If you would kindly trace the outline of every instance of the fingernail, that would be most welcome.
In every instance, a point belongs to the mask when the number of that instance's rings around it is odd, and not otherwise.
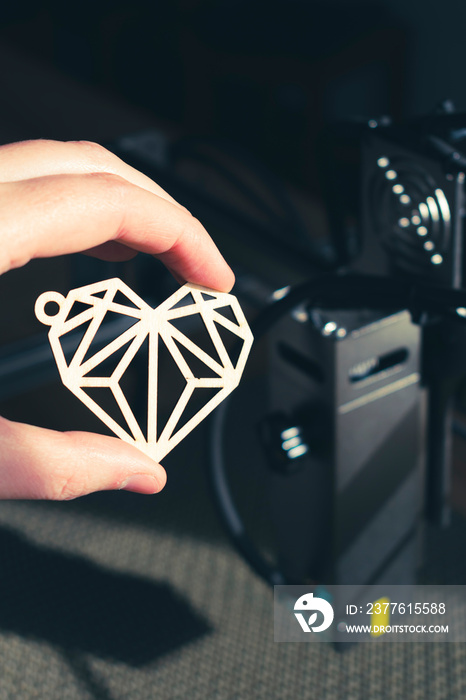
[[[153,494],[160,491],[160,486],[158,481],[154,476],[145,474],[135,474],[128,478],[119,486],[119,490],[126,490],[138,493],[147,494]]]

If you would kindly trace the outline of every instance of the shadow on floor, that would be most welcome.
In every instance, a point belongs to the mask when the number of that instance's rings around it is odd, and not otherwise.
[[[34,544],[10,529],[0,528],[0,560],[2,564],[2,574],[0,578],[0,598],[1,602],[0,629],[14,633],[22,637],[46,642],[66,654],[89,654],[134,666],[142,666],[211,631],[206,621],[170,586],[130,574],[111,571],[79,557],[67,555]]]

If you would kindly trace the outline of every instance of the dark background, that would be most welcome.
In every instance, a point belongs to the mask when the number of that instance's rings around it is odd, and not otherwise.
[[[312,160],[315,141],[323,124],[335,119],[366,118],[388,113],[397,118],[428,112],[444,97],[451,97],[460,109],[466,107],[463,85],[465,7],[461,2],[325,2],[283,1],[265,2],[176,0],[169,2],[93,2],[89,0],[73,5],[50,1],[41,3],[23,2],[5,4],[0,12],[0,40],[18,48],[27,55],[56,68],[64,75],[146,110],[156,118],[186,132],[223,136],[248,147],[287,179],[309,186],[315,177]],[[9,99],[19,101],[10,133],[12,138],[39,137],[86,137],[78,122],[70,135],[60,124],[46,124],[38,117],[45,103],[58,97],[46,89],[30,98],[20,90],[14,95],[14,76],[19,68],[13,61],[2,65],[2,70],[13,82]],[[108,125],[108,136],[115,131]]]

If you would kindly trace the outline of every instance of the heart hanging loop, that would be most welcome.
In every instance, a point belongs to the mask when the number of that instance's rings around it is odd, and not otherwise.
[[[57,319],[60,313],[65,297],[58,292],[49,291],[51,292],[46,292],[40,295],[36,301],[35,308],[35,314],[39,321],[45,325],[52,325]],[[47,313],[45,309],[47,304],[54,304],[58,305],[58,310],[54,313]]]

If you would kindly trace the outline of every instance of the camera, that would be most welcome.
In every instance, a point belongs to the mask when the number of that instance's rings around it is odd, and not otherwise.
[[[252,547],[237,511],[235,528],[230,517],[236,504],[225,501],[226,463],[218,446],[212,453],[213,480],[225,521],[246,558],[271,582],[323,582],[335,584],[402,584],[413,582],[422,556],[422,532],[426,518],[437,525],[447,524],[452,414],[455,392],[466,370],[461,351],[466,345],[465,328],[446,314],[415,304],[377,307],[369,289],[353,308],[344,297],[322,307],[303,296],[301,303],[279,315],[268,329],[267,411],[258,424],[258,435],[266,455],[269,513],[276,540],[275,565],[268,565]],[[466,160],[460,149],[466,137],[466,115],[454,114],[447,103],[434,114],[396,126],[386,119],[372,119],[364,124],[344,125],[327,132],[321,156],[323,183],[334,248],[340,269],[334,280],[341,280],[341,273],[381,277],[388,290],[418,285],[429,290],[433,298],[462,287],[465,270],[463,243],[464,175]],[[221,431],[222,417],[214,418],[214,430]]]

